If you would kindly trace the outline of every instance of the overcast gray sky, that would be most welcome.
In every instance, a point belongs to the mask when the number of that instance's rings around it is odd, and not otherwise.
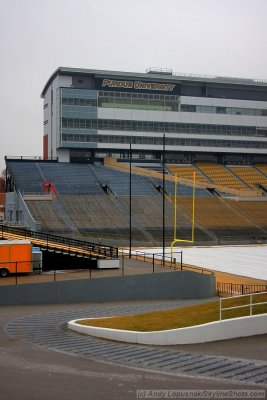
[[[47,80],[57,67],[93,68],[139,72],[144,72],[147,67],[172,68],[175,72],[267,79],[267,0],[23,0],[0,0],[0,108],[1,112],[0,169],[4,168],[4,155],[42,156],[42,137],[43,129],[41,92]]]

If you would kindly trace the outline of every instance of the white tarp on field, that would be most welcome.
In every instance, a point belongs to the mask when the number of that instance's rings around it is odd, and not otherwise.
[[[220,271],[234,274],[244,276],[265,280],[267,281],[267,245],[251,245],[247,246],[225,246],[203,247],[174,247],[174,253],[182,250],[183,256],[183,263],[201,267],[216,271]],[[142,251],[149,253],[156,253],[158,254],[162,252],[162,248],[157,248],[151,249],[142,249]],[[165,255],[170,255],[170,248],[165,248]],[[178,253],[177,255],[177,263],[180,259]],[[176,257],[175,253],[172,257]]]

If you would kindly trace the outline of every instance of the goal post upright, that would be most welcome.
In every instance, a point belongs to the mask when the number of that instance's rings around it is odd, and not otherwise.
[[[175,174],[175,178],[174,180],[175,184],[174,201],[174,238],[171,244],[171,261],[173,258],[173,249],[175,244],[178,243],[194,243],[195,237],[194,231],[195,229],[195,201],[196,177],[196,173],[197,172],[193,171],[193,177],[192,198],[192,211],[191,232],[191,240],[185,239],[177,239],[177,174]]]

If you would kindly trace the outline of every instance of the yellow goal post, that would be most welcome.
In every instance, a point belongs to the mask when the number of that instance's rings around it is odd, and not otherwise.
[[[178,184],[177,174],[175,174],[175,178],[174,180],[175,184],[174,205],[174,238],[171,244],[171,260],[173,257],[173,248],[176,243],[182,243],[180,242],[189,243],[193,243],[195,239],[194,235],[195,225],[195,201],[196,181],[196,173],[197,172],[193,171],[193,178],[192,199],[192,211],[191,232],[191,240],[185,239],[181,239],[177,238],[177,182]]]

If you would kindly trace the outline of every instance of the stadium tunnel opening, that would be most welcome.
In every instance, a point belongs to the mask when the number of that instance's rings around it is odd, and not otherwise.
[[[43,268],[42,266],[43,271],[54,270],[61,270],[84,269],[97,269],[97,258],[82,257],[68,254],[64,254],[60,252],[50,251],[44,250],[43,253]]]

